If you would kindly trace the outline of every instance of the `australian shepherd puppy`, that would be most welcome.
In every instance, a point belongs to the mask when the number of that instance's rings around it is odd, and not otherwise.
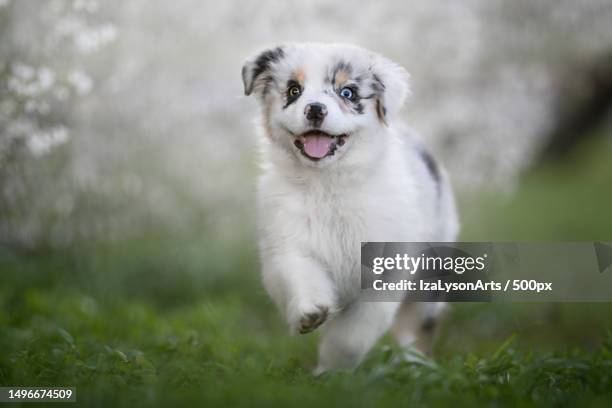
[[[360,299],[360,250],[362,241],[454,241],[459,230],[453,195],[445,174],[415,136],[399,127],[395,118],[407,95],[407,74],[404,69],[386,58],[360,47],[342,44],[297,43],[264,50],[245,63],[242,70],[245,95],[256,95],[261,107],[263,170],[259,185],[259,219],[261,259],[264,286],[285,317],[292,332],[304,334],[320,328],[322,332],[317,373],[335,369],[353,369],[375,343],[389,328],[402,346],[415,345],[428,352],[438,315],[443,305],[439,303],[366,302]]]

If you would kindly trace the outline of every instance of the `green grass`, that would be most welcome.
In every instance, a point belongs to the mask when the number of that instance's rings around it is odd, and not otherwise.
[[[444,324],[433,361],[411,352],[406,359],[385,336],[355,373],[341,372],[313,379],[309,371],[315,366],[317,334],[291,337],[259,283],[257,254],[251,226],[247,226],[244,238],[226,242],[206,236],[145,238],[108,245],[83,245],[65,250],[49,250],[31,255],[0,249],[0,385],[77,386],[78,403],[96,406],[168,405],[174,403],[194,405],[290,406],[323,405],[351,406],[418,405],[609,405],[612,401],[612,305],[604,304],[455,304]],[[593,239],[612,240],[612,187],[612,168],[609,164],[610,148],[597,145],[579,153],[571,173],[559,164],[549,164],[528,177],[513,197],[487,195],[464,205],[464,240],[566,240]]]

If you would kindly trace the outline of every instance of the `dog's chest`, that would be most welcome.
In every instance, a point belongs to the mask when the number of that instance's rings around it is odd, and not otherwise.
[[[359,291],[360,255],[361,241],[383,241],[387,240],[406,241],[413,240],[408,232],[414,230],[417,223],[411,215],[410,206],[397,189],[381,183],[363,182],[326,184],[313,182],[306,184],[287,184],[264,179],[260,198],[263,205],[263,225],[268,245],[294,248],[304,255],[315,259],[330,276],[335,283],[340,295],[349,301]]]
[[[301,221],[301,228],[304,232],[301,244],[310,256],[319,261],[328,272],[340,290],[348,295],[358,289],[359,282],[360,242],[366,239],[368,227],[367,211],[357,196],[339,192],[331,192],[327,190],[306,191],[302,196],[300,208],[302,216],[298,217]]]

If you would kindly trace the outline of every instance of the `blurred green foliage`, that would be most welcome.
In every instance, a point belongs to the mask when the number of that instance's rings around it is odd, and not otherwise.
[[[177,237],[155,236],[113,244],[80,244],[69,249],[22,253],[8,249],[0,250],[0,385],[76,386],[78,403],[95,406],[167,405],[172,403],[256,406],[284,405],[299,406],[318,404],[349,406],[474,404],[501,405],[609,405],[612,400],[612,363],[611,304],[453,304],[438,344],[435,362],[410,351],[405,357],[384,337],[356,373],[334,373],[315,379],[309,374],[316,361],[316,335],[291,337],[259,283],[256,242],[252,226],[246,224],[243,238],[227,242],[205,233]],[[528,175],[514,195],[503,196],[487,194],[469,202],[463,200],[464,240],[611,240],[612,220],[608,213],[612,203],[612,146],[600,140],[562,163],[549,163]]]

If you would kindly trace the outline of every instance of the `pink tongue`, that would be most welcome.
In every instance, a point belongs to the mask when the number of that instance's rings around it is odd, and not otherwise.
[[[315,158],[321,158],[325,157],[330,150],[332,142],[332,138],[324,135],[310,135],[305,137],[304,145],[304,149],[308,156]]]

